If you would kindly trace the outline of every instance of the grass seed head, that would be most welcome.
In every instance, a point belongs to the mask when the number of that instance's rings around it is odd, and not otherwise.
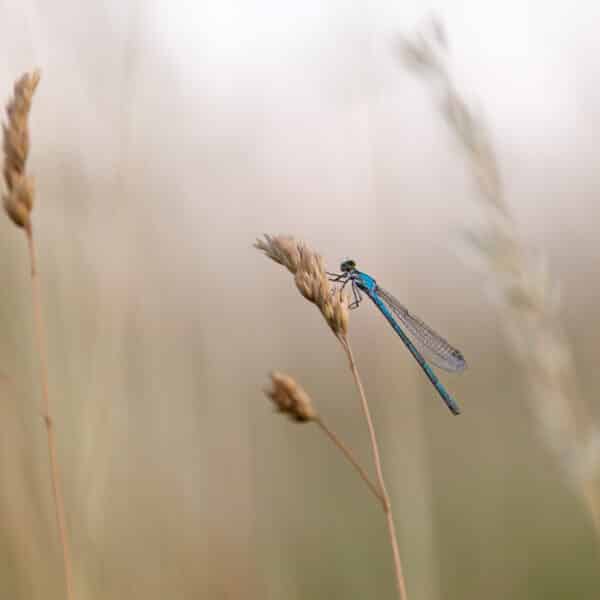
[[[254,247],[262,251],[271,259],[287,268],[294,276],[296,287],[303,297],[318,307],[329,326],[336,335],[346,337],[348,329],[348,304],[347,300],[341,291],[332,289],[325,270],[323,258],[304,243],[290,236],[279,235],[271,236],[265,234],[264,240],[258,239]]]
[[[39,70],[24,74],[14,85],[14,95],[6,106],[7,122],[3,126],[3,139],[4,161],[3,174],[7,190],[3,197],[3,201],[6,213],[17,226],[25,228],[30,228],[30,213],[33,207],[34,191],[34,185],[33,178],[26,174],[26,162],[28,157],[30,145],[28,120],[33,96],[40,79]]]
[[[265,390],[265,394],[271,399],[278,411],[287,415],[294,421],[300,423],[308,422],[313,420],[318,416],[312,405],[311,399],[303,389],[291,376],[278,372],[273,372],[270,374],[272,387]]]
[[[287,268],[291,273],[295,275],[298,269],[300,262],[300,244],[291,236],[285,236],[283,235],[271,236],[264,234],[264,240],[258,238],[253,247],[264,252],[270,259]]]

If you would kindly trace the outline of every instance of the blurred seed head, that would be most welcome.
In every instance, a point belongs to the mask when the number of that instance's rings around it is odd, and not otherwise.
[[[544,257],[531,249],[521,235],[506,201],[500,170],[494,146],[484,119],[465,100],[450,74],[445,46],[435,36],[426,32],[403,42],[405,64],[431,84],[440,111],[471,167],[477,192],[476,198],[484,218],[481,226],[467,231],[464,239],[467,258],[479,265],[487,280],[492,297],[504,318],[504,327],[511,345],[527,370],[530,382],[532,412],[540,435],[546,446],[553,450],[564,469],[565,476],[584,494],[588,484],[600,472],[600,433],[598,427],[590,423],[589,415],[583,416],[577,396],[573,354],[559,319],[559,288],[551,276]]]
[[[338,336],[346,337],[348,329],[348,300],[340,290],[332,289],[326,273],[322,257],[311,249],[305,243],[290,236],[279,235],[271,236],[265,234],[264,239],[257,239],[254,247],[262,251],[271,259],[284,266],[293,274],[297,288],[304,297],[318,307],[333,332]]]
[[[33,207],[34,191],[34,185],[33,178],[26,174],[26,162],[28,157],[30,144],[28,120],[33,96],[40,79],[39,70],[24,74],[14,85],[14,95],[7,105],[7,123],[3,125],[3,139],[4,161],[3,173],[7,191],[3,198],[5,210],[15,225],[25,228],[30,228],[30,213]]]
[[[291,420],[300,423],[316,420],[317,414],[312,405],[311,399],[303,389],[291,376],[278,372],[272,372],[270,375],[272,387],[264,390],[266,395],[272,400],[278,411],[289,416]]]

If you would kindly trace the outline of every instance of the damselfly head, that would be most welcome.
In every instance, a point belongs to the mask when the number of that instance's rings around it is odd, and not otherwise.
[[[349,259],[343,261],[340,266],[340,270],[344,273],[353,271],[356,267],[356,263],[353,259]]]

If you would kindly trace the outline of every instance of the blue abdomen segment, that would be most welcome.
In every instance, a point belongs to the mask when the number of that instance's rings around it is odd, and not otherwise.
[[[388,321],[422,369],[445,403],[454,415],[460,414],[460,410],[456,402],[450,395],[439,380],[427,362],[400,326],[387,307],[376,292],[376,284],[374,279],[364,273],[360,273],[357,282],[359,288],[367,294]]]

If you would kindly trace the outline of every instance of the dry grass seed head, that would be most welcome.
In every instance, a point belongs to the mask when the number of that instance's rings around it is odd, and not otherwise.
[[[39,70],[24,74],[14,85],[14,95],[7,105],[7,123],[3,125],[3,139],[4,161],[3,173],[8,193],[3,196],[4,207],[8,215],[17,226],[28,228],[30,224],[30,213],[33,207],[34,189],[33,178],[26,174],[26,162],[28,157],[30,144],[28,120],[33,96],[40,79]]]
[[[264,240],[258,239],[254,247],[262,251],[271,259],[284,266],[293,274],[297,288],[304,297],[318,307],[335,335],[346,337],[348,329],[348,303],[342,292],[331,288],[325,269],[322,257],[311,249],[303,242],[292,237],[283,235],[271,236],[265,234]]]
[[[312,421],[318,416],[312,405],[311,399],[303,389],[291,376],[277,372],[270,373],[272,387],[265,390],[265,394],[270,398],[275,405],[278,411],[289,416],[291,420],[300,423]]]
[[[531,382],[531,405],[545,443],[554,450],[565,469],[565,474],[579,485],[579,489],[586,495],[587,486],[597,477],[600,470],[600,430],[583,410],[577,397],[573,355],[559,319],[558,287],[552,280],[542,257],[530,249],[521,237],[506,201],[498,162],[492,140],[484,119],[463,98],[448,70],[446,52],[431,35],[420,35],[412,40],[405,41],[403,49],[406,64],[435,84],[441,112],[451,130],[455,135],[472,167],[486,224],[467,233],[466,240],[479,263],[484,264],[494,299],[505,317],[505,326],[510,342],[527,367]]]
[[[300,247],[302,244],[298,242],[291,236],[277,235],[279,236],[270,236],[265,233],[264,240],[258,238],[253,246],[263,252],[272,260],[286,267],[291,273],[295,275],[298,269],[300,262]]]

